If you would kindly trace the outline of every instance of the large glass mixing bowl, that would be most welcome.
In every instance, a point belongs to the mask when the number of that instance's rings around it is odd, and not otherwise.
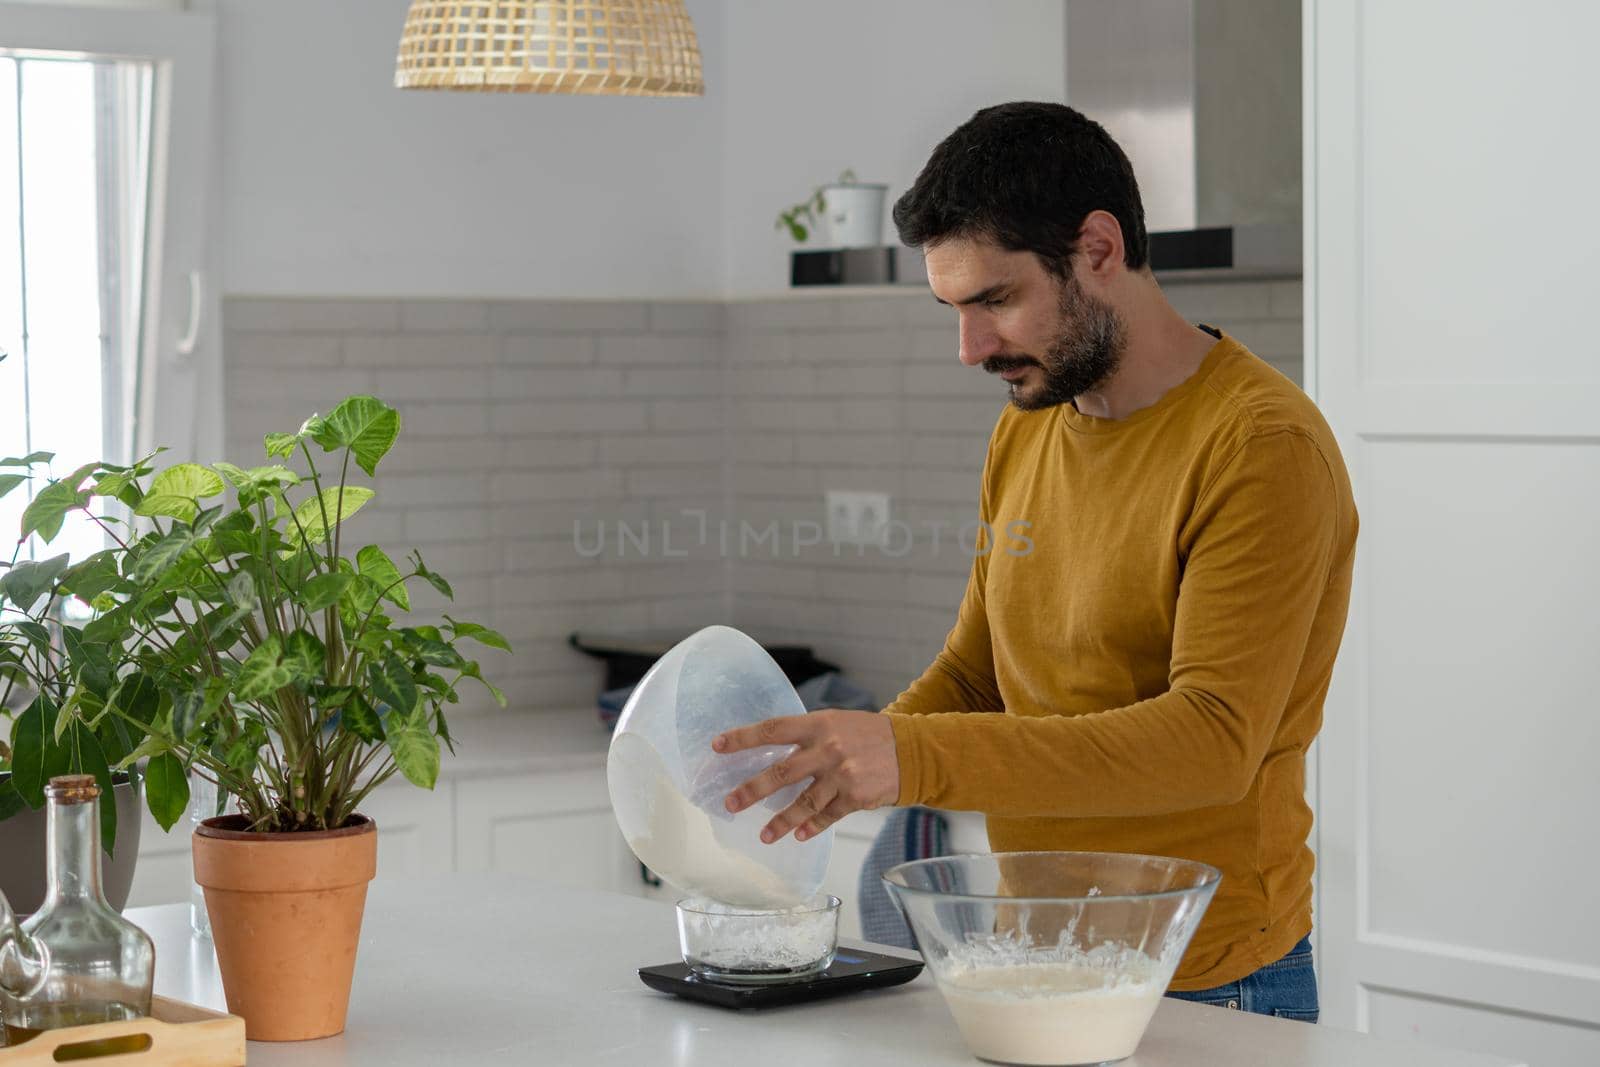
[[[1216,868],[1201,863],[1164,857],[1088,852],[1022,852],[940,857],[897,865],[882,877],[907,919],[925,960],[970,1050],[979,1058],[1002,1063],[1037,1065],[1084,1065],[1114,1062],[1133,1055],[1221,879]]]

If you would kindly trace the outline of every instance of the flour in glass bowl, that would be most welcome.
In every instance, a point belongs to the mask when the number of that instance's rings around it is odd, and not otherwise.
[[[756,860],[719,842],[710,816],[678,791],[669,777],[662,775],[656,780],[646,834],[627,840],[634,853],[647,867],[680,889],[724,904],[751,909],[787,909],[803,903],[807,899],[779,875]]]

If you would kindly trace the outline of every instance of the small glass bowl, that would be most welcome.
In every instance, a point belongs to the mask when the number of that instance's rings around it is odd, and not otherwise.
[[[684,898],[676,907],[681,953],[686,964],[695,975],[722,983],[749,984],[789,981],[822,972],[832,963],[836,952],[840,899],[822,894],[796,907],[776,910],[739,908],[703,898]]]

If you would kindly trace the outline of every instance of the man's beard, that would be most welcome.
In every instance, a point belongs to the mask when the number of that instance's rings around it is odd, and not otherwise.
[[[1022,393],[1014,383],[1011,388],[1011,403],[1020,410],[1033,410],[1072,402],[1075,397],[1095,390],[1107,382],[1119,367],[1126,344],[1126,324],[1110,305],[1086,294],[1076,280],[1069,276],[1063,284],[1058,332],[1041,359],[1009,355],[993,356],[982,362],[983,370],[995,373],[1026,366],[1040,367],[1043,376],[1039,385]]]

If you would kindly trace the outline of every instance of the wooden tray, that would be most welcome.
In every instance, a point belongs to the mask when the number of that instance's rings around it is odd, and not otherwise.
[[[240,1067],[246,1063],[244,1019],[157,995],[153,998],[151,1017],[47,1031],[20,1045],[0,1048],[0,1067],[53,1067],[58,1062],[73,1061],[132,1067]],[[85,1043],[108,1041],[112,1039],[130,1039],[99,1049]]]

